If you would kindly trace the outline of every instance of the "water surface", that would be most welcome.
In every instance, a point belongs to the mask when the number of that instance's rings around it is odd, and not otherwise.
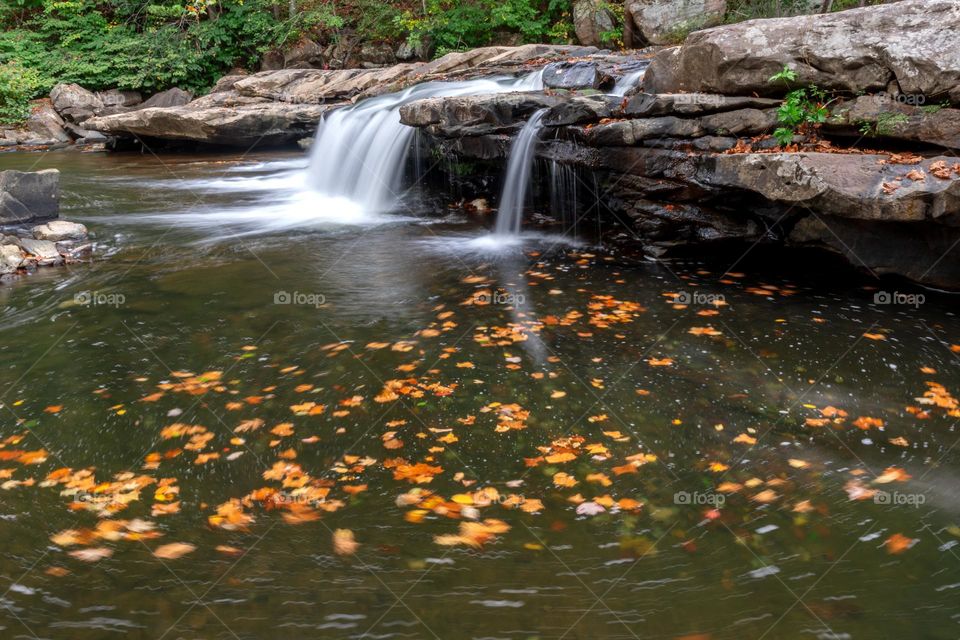
[[[633,262],[586,242],[573,246],[544,235],[494,253],[481,225],[457,214],[409,209],[374,216],[304,190],[303,154],[172,156],[50,153],[1,155],[0,168],[57,167],[63,171],[64,217],[85,222],[96,234],[103,261],[41,271],[0,288],[1,403],[0,447],[0,629],[4,638],[264,638],[284,633],[301,638],[956,638],[960,616],[957,391],[958,326],[953,299],[928,294],[922,306],[874,304],[876,280],[825,280],[692,263],[663,266]],[[334,553],[334,530],[351,530],[360,546],[353,555]],[[156,558],[153,551],[174,542],[194,547],[179,558]]]

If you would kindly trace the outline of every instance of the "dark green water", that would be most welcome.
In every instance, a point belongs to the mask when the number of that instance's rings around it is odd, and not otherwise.
[[[406,213],[336,225],[333,205],[296,196],[298,155],[166,157],[55,154],[0,156],[0,168],[62,168],[65,217],[86,222],[110,259],[49,270],[0,286],[0,439],[0,637],[7,638],[516,638],[953,638],[960,636],[960,453],[956,406],[960,333],[953,299],[929,295],[919,307],[873,304],[876,280],[847,283],[750,273],[722,277],[725,265],[634,265],[594,247],[531,241],[523,250],[492,255],[468,242],[486,233],[473,222]],[[475,544],[443,545],[472,517],[496,520]],[[333,531],[350,529],[359,545],[354,555],[334,553]],[[179,558],[158,559],[152,551],[171,542],[196,547]],[[246,499],[232,526],[215,518],[218,506]],[[194,426],[198,441],[161,431],[176,422]],[[263,476],[278,464],[299,465],[300,476]],[[718,315],[700,315],[707,295],[723,297]],[[494,305],[462,304],[485,291],[498,293]],[[111,554],[94,563],[69,554],[87,549]],[[322,414],[298,415],[291,405],[325,404]],[[262,499],[263,489],[286,492],[282,504]],[[420,505],[407,493],[416,488],[436,495]],[[678,291],[697,299],[679,308],[669,296]],[[233,429],[255,418],[264,425],[238,434]],[[275,304],[284,295],[322,304]],[[179,501],[179,511],[163,515],[156,507]]]

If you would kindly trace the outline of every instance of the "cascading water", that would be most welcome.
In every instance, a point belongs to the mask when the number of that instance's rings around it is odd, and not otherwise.
[[[526,123],[511,146],[505,181],[499,204],[499,210],[495,225],[494,234],[500,236],[514,236],[520,233],[521,224],[536,147],[542,127],[542,121],[547,109],[539,109]]]
[[[321,120],[312,148],[308,182],[310,187],[324,196],[344,199],[367,213],[390,211],[399,206],[402,178],[415,130],[400,122],[400,108],[408,103],[427,98],[493,94],[514,91],[529,91],[542,89],[542,70],[519,78],[489,78],[458,82],[430,82],[414,86],[401,92],[368,99],[354,106],[334,111]]]
[[[643,78],[646,70],[646,65],[643,68],[626,74],[619,79],[611,91],[611,95],[623,96],[631,89],[637,86],[642,78]]]

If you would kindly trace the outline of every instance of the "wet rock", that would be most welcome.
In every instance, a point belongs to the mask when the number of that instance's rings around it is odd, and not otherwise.
[[[601,73],[597,64],[583,61],[574,62],[563,62],[551,63],[544,68],[543,75],[543,82],[545,86],[554,89],[576,90],[581,89],[598,89],[605,80],[610,78]]]
[[[51,218],[55,218],[59,212],[59,171],[54,168],[36,172],[0,171],[0,223],[6,224]]]
[[[600,46],[604,44],[604,35],[614,30],[616,21],[613,14],[604,0],[574,0],[572,10],[574,29],[578,40],[582,45],[593,46]]]
[[[468,96],[449,98],[431,98],[413,102],[400,108],[401,122],[410,126],[425,127],[431,134],[448,137],[476,136],[513,131],[522,127],[526,119],[539,109],[554,106],[562,102],[563,98],[539,93],[509,93],[481,96]]]
[[[62,83],[55,86],[50,92],[50,96],[54,109],[66,120],[73,123],[81,123],[103,110],[105,106],[104,102],[97,95],[75,83]]]
[[[797,87],[813,83],[821,87],[858,93],[884,91],[894,81],[903,94],[923,94],[930,102],[947,97],[955,104],[960,104],[960,47],[956,46],[955,34],[960,30],[960,4],[952,0],[905,0],[900,2],[842,12],[753,21],[713,28],[691,34],[681,47],[663,50],[656,55],[644,79],[645,90],[654,93],[701,92],[737,95],[775,95],[783,92],[783,87],[770,83],[769,78],[787,65],[797,73]]]
[[[49,266],[63,263],[64,259],[60,254],[54,242],[47,240],[40,240],[29,238],[21,238],[18,245],[29,255],[25,259],[32,257],[36,259],[36,263],[40,266]]]
[[[633,42],[627,44],[674,44],[682,40],[689,32],[718,24],[722,22],[726,9],[726,0],[627,0],[626,5],[626,18],[630,25],[629,31],[633,34]]]
[[[590,96],[574,96],[553,107],[544,115],[543,121],[545,125],[555,127],[585,123],[596,122],[602,119],[621,115],[622,98],[616,96],[598,95]]]
[[[47,240],[55,242],[66,240],[81,240],[87,237],[87,228],[83,224],[71,222],[64,220],[53,220],[44,224],[35,226],[31,230],[33,237],[39,240]]]

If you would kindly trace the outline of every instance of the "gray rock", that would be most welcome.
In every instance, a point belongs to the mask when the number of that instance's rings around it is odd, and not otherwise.
[[[580,89],[598,89],[607,77],[601,73],[597,64],[583,61],[559,62],[548,64],[543,71],[543,82],[546,87],[557,89],[575,90]]]
[[[552,107],[562,102],[564,98],[538,93],[507,93],[479,96],[468,96],[448,98],[430,98],[413,102],[400,108],[401,122],[410,126],[425,127],[432,134],[447,137],[474,136],[511,132],[521,128],[532,113],[541,108]]]
[[[5,244],[0,246],[0,274],[14,273],[22,265],[24,256],[23,252],[20,247],[14,244]]]
[[[606,2],[602,0],[574,0],[572,10],[574,29],[578,40],[582,45],[591,46],[603,46],[603,34],[614,31],[616,21]]]
[[[47,240],[40,240],[25,238],[20,240],[19,245],[25,252],[36,259],[38,265],[45,266],[60,264],[64,261],[57,248],[55,243]]]
[[[105,106],[102,100],[94,93],[74,83],[62,83],[57,85],[51,90],[50,97],[54,108],[65,120],[75,123],[80,123],[100,112]]]
[[[35,109],[26,122],[27,129],[38,136],[44,141],[67,142],[71,140],[70,136],[64,128],[65,122],[55,110],[50,105],[42,105],[39,109]]]
[[[294,105],[278,102],[266,102],[233,107],[217,107],[197,108],[193,106],[142,109],[123,114],[91,119],[85,125],[102,133],[110,135],[133,134],[143,137],[170,140],[184,140],[218,145],[248,147],[254,144],[268,145],[289,143],[314,133],[319,119],[331,106],[307,104]]]
[[[0,171],[0,223],[7,224],[54,218],[59,214],[59,171],[54,168],[36,172]]]
[[[103,103],[104,107],[131,107],[142,103],[143,99],[141,94],[136,91],[112,89],[96,93],[96,97]]]
[[[87,238],[87,228],[82,224],[57,219],[34,227],[30,230],[34,238],[40,240],[47,240],[55,242],[66,240],[81,240]]]
[[[844,132],[856,136],[862,135],[861,128],[866,125],[868,136],[921,142],[951,149],[960,149],[960,109],[942,108],[938,105],[914,106],[900,101],[896,95],[883,93],[878,95],[861,96],[852,101],[842,102],[833,109],[831,116],[824,125],[824,130],[836,133]]]
[[[379,68],[393,64],[397,61],[392,47],[387,44],[368,43],[361,46],[358,56],[362,65],[369,68]]]
[[[885,91],[893,81],[903,94],[923,94],[929,104],[948,97],[955,104],[960,104],[960,47],[956,46],[956,33],[960,32],[960,4],[954,0],[904,0],[900,2],[834,13],[749,21],[692,33],[681,47],[663,50],[657,54],[646,73],[643,87],[651,93],[700,92],[739,95],[778,95],[783,93],[785,86],[770,83],[769,78],[787,65],[798,75],[797,87],[813,83],[823,88],[847,91],[852,93]]]
[[[138,108],[164,108],[181,106],[189,103],[193,98],[193,93],[177,88],[171,88],[171,89],[155,94],[141,104]]]
[[[310,68],[322,66],[324,62],[323,49],[315,42],[307,38],[302,38],[282,53],[283,59],[282,67],[290,69],[295,68]]]
[[[726,9],[726,0],[627,0],[626,5],[626,18],[630,24],[635,42],[626,44],[674,44],[682,40],[689,32],[719,24],[723,19]]]
[[[663,94],[638,93],[631,97],[623,110],[624,115],[634,117],[669,115],[692,115],[751,108],[767,108],[779,106],[780,100],[741,96],[729,97],[716,94],[691,93]]]

